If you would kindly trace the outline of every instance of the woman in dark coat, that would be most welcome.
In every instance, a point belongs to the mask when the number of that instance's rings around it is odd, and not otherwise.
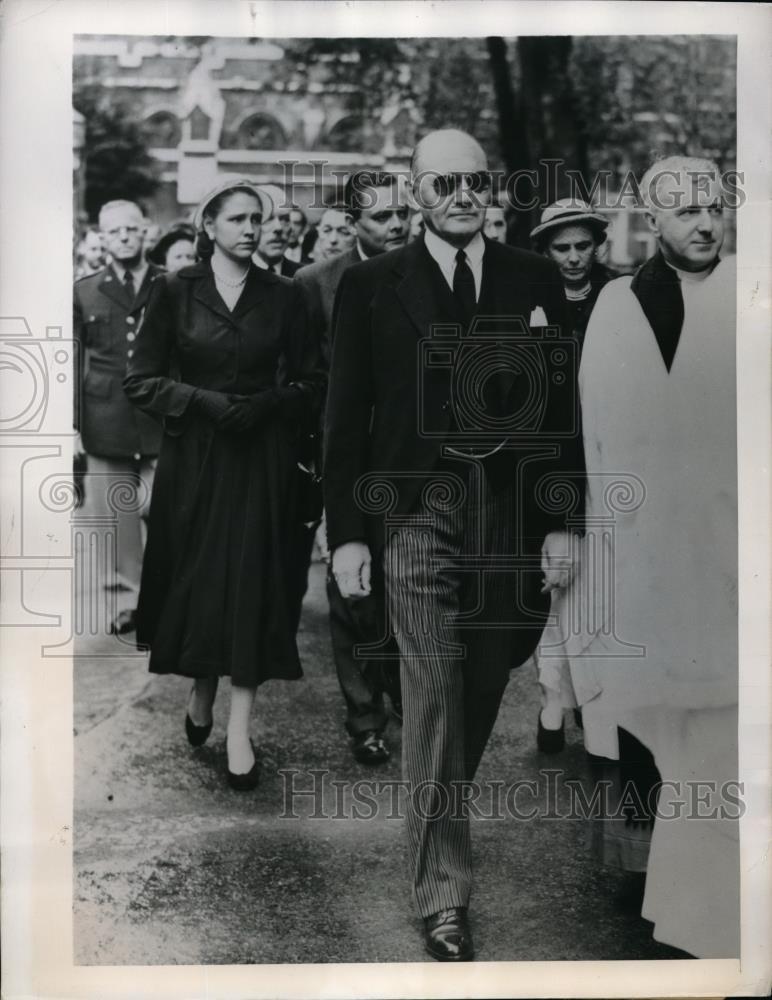
[[[308,340],[305,306],[299,287],[251,263],[267,201],[246,179],[224,181],[203,199],[196,216],[202,262],[156,279],[128,366],[124,389],[136,406],[163,419],[165,432],[157,467],[137,615],[137,643],[150,648],[150,671],[194,678],[185,724],[189,742],[201,746],[212,729],[212,707],[220,676],[230,676],[232,691],[227,737],[229,784],[240,791],[255,787],[259,770],[247,732],[257,686],[270,678],[294,679],[302,676],[291,617],[292,580],[290,551],[297,498],[297,448],[303,428],[313,422],[323,390],[315,350]]]
[[[536,251],[545,255],[558,266],[563,280],[571,325],[571,332],[581,352],[589,319],[602,287],[618,275],[595,259],[599,248],[605,241],[609,222],[586,203],[576,198],[559,200],[543,209],[540,223],[530,234]]]

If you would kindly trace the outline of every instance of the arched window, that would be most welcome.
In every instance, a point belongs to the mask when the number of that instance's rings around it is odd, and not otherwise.
[[[239,127],[237,135],[237,147],[252,150],[281,150],[287,148],[287,138],[281,125],[273,116],[263,113],[256,113],[245,119]]]
[[[190,138],[193,140],[201,140],[205,141],[209,139],[212,119],[208,116],[202,108],[197,105],[192,111],[189,117],[190,125]]]
[[[179,120],[172,112],[160,111],[149,116],[142,125],[149,147],[164,148],[176,148],[179,144],[181,137],[181,130]]]
[[[365,144],[362,119],[354,115],[349,115],[339,120],[329,131],[327,135],[326,145],[331,151],[340,152],[359,152],[363,151]]]

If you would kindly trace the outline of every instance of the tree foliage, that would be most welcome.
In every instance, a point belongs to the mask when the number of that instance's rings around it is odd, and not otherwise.
[[[733,39],[709,36],[624,36],[607,38],[588,36],[575,38],[568,70],[573,79],[588,150],[590,170],[611,169],[621,176],[630,168],[639,176],[656,155],[685,154],[715,158],[723,171],[736,166],[736,43]]]
[[[85,161],[85,208],[90,221],[96,221],[100,206],[109,200],[121,198],[142,202],[154,194],[159,185],[159,164],[148,152],[145,138],[140,127],[125,108],[112,102],[108,92],[96,86],[79,85],[75,83],[73,93],[73,106],[84,116],[86,124],[85,144],[82,154]]]
[[[609,170],[617,187],[631,169],[639,177],[656,153],[684,152],[716,158],[723,170],[735,167],[736,45],[731,38],[708,36],[523,36],[516,38],[303,38],[270,40],[283,49],[286,57],[271,64],[272,82],[299,99],[331,96],[350,118],[336,126],[341,146],[376,155],[384,148],[383,122],[394,109],[407,109],[409,119],[396,142],[399,157],[429,129],[452,126],[472,132],[485,148],[493,169],[510,172],[534,169],[545,159],[556,159],[586,176],[589,191],[595,173]],[[149,156],[141,130],[122,106],[111,106],[107,91],[75,84],[74,105],[86,117],[86,197],[90,218],[101,203],[111,197],[148,198],[159,185],[154,160]],[[515,225],[525,233],[532,220],[523,212]],[[184,38],[188,46],[201,49],[207,38]],[[547,194],[539,180],[539,201]],[[554,198],[567,192],[549,191]]]

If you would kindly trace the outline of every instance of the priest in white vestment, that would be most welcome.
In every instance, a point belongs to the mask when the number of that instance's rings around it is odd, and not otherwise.
[[[587,532],[573,586],[558,598],[559,630],[571,680],[571,694],[582,709],[586,750],[606,758],[618,757],[618,728],[633,734],[652,753],[662,780],[650,849],[642,915],[654,923],[654,937],[703,959],[739,956],[739,886],[737,720],[738,666],[736,420],[735,397],[735,259],[718,259],[725,231],[718,168],[708,161],[673,156],[652,166],[642,183],[647,220],[657,239],[658,252],[633,275],[612,280],[602,291],[589,322],[579,374],[587,468]],[[555,660],[555,630],[546,631],[541,656]]]

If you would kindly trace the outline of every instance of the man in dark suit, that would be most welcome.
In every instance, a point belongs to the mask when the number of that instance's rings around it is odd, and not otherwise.
[[[313,256],[315,261],[324,261],[345,253],[353,249],[356,239],[350,214],[346,205],[331,205],[325,209],[316,227],[317,238],[313,248]]]
[[[302,245],[303,239],[308,229],[308,221],[304,211],[296,205],[292,205],[288,212],[288,247],[285,253],[286,258],[294,263],[302,264],[303,257],[302,252]]]
[[[380,764],[391,756],[383,735],[388,719],[383,694],[388,694],[397,715],[402,716],[397,663],[359,657],[355,653],[356,644],[374,643],[377,638],[374,596],[357,601],[343,599],[331,571],[327,583],[332,644],[337,675],[347,708],[346,728],[352,739],[352,750],[357,760],[366,764]],[[356,245],[346,253],[301,269],[295,278],[306,293],[313,326],[322,344],[325,358],[329,358],[330,330],[334,297],[342,275],[351,265],[404,246],[408,235],[409,213],[406,196],[396,176],[373,171],[359,171],[348,179],[345,194],[346,206],[356,233]]]
[[[292,278],[301,265],[285,257],[289,242],[289,210],[284,192],[277,185],[259,185],[259,191],[268,198],[263,203],[273,205],[272,214],[261,222],[260,236],[253,260],[258,267],[272,271],[279,276]]]
[[[88,455],[89,483],[87,497],[95,513],[110,519],[117,517],[115,578],[104,580],[105,587],[116,590],[117,613],[110,630],[119,633],[133,631],[143,552],[143,520],[148,510],[156,457],[160,448],[161,430],[159,422],[135,409],[124,394],[122,384],[152,280],[163,270],[143,260],[144,219],[140,208],[132,202],[119,200],[106,203],[99,212],[99,226],[111,263],[102,271],[75,282],[73,334],[79,346],[74,377],[75,398],[74,415],[82,449]]]
[[[558,269],[542,257],[483,239],[481,231],[492,188],[483,150],[471,136],[451,129],[431,133],[418,144],[412,162],[412,192],[425,221],[425,235],[404,248],[353,266],[344,273],[336,296],[333,347],[325,432],[325,500],[333,573],[344,598],[370,594],[374,563],[382,563],[390,623],[399,647],[404,714],[403,763],[408,784],[407,830],[413,887],[429,954],[440,960],[470,960],[474,952],[467,911],[473,881],[469,821],[458,795],[474,776],[496,718],[510,671],[531,656],[546,621],[549,587],[566,585],[572,570],[572,538],[566,527],[569,491],[556,487],[581,464],[572,343],[560,330],[567,316]]]

